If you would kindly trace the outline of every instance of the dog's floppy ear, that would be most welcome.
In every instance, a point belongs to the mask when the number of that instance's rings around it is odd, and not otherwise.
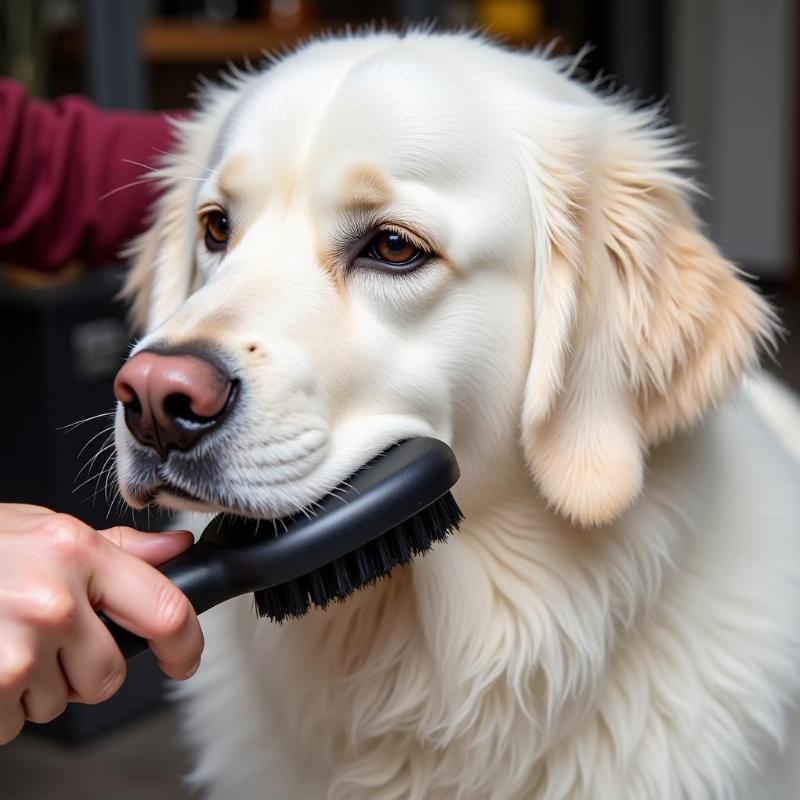
[[[771,310],[702,234],[686,199],[693,185],[680,174],[687,165],[672,135],[651,111],[634,110],[614,100],[576,113],[560,139],[539,147],[533,165],[534,228],[541,240],[535,243],[534,330],[532,360],[525,392],[522,425],[524,451],[531,473],[547,501],[572,522],[587,526],[612,522],[631,504],[641,489],[647,449],[677,430],[693,425],[705,410],[720,400],[742,371],[756,363],[759,344],[774,341],[776,322]]]

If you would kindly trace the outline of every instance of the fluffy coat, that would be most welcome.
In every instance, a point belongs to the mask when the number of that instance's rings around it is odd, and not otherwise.
[[[761,345],[774,343],[774,314],[700,232],[689,203],[693,188],[681,148],[658,114],[574,80],[570,63],[539,54],[512,53],[470,35],[374,34],[313,43],[265,70],[234,76],[226,86],[207,88],[195,118],[178,124],[182,145],[162,170],[168,187],[149,233],[139,242],[129,292],[149,333],[135,349],[202,339],[227,349],[248,394],[230,430],[163,468],[170,481],[208,499],[195,510],[233,509],[261,515],[286,513],[314,501],[387,443],[403,436],[429,433],[451,443],[463,473],[454,493],[467,518],[459,536],[375,587],[282,628],[255,619],[249,598],[224,605],[203,617],[208,645],[200,671],[183,690],[187,734],[197,751],[193,780],[217,800],[478,799],[788,800],[799,795],[791,783],[792,710],[800,683],[800,412],[794,399],[762,375],[742,386]],[[438,257],[412,273],[393,277],[346,260],[348,230],[395,224]],[[218,259],[203,251],[194,211],[211,197],[237,219],[228,253]],[[141,459],[119,416],[117,434],[121,489],[134,506]],[[207,483],[188,484],[190,459],[214,466]],[[165,495],[159,501],[183,509],[188,504]]]

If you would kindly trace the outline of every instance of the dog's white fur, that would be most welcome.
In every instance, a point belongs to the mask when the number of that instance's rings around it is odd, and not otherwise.
[[[236,416],[184,458],[214,465],[213,480],[201,487],[171,455],[165,477],[209,499],[196,507],[278,515],[316,500],[392,440],[410,435],[431,434],[452,443],[463,473],[455,493],[467,519],[460,534],[388,581],[282,628],[255,619],[248,599],[231,602],[204,616],[207,644],[203,665],[186,690],[186,731],[198,749],[194,778],[220,800],[327,798],[547,798],[795,798],[781,750],[787,743],[800,679],[800,413],[794,400],[760,376],[750,389],[739,384],[774,331],[772,313],[698,230],[687,200],[693,189],[680,148],[657,114],[573,80],[568,63],[539,54],[516,54],[469,35],[368,34],[313,43],[262,72],[243,74],[204,93],[199,113],[178,125],[181,139],[151,231],[141,239],[129,289],[150,332],[136,349],[200,339],[219,344],[234,362],[243,387]],[[405,277],[347,263],[350,241],[381,222],[401,226],[440,256]],[[223,203],[234,223],[234,238],[224,258],[205,253],[194,211],[205,202]],[[139,449],[119,422],[117,434],[122,491],[135,504]],[[162,491],[162,504],[186,506]]]

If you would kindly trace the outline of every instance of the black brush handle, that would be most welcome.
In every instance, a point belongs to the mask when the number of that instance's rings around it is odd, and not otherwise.
[[[423,511],[448,492],[460,477],[454,453],[440,440],[422,437],[395,444],[321,500],[309,514],[301,513],[275,522],[277,535],[259,536],[259,521],[220,514],[209,523],[199,540],[185,552],[160,566],[160,570],[185,593],[198,614],[236,596],[276,586],[313,572],[375,539]],[[148,649],[147,642],[101,615],[127,660]]]

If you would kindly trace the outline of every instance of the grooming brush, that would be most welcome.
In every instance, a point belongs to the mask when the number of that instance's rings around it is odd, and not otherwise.
[[[394,566],[405,564],[459,527],[463,516],[450,491],[460,475],[453,453],[446,444],[431,438],[415,438],[393,445],[309,509],[278,520],[258,520],[224,514],[214,517],[193,547],[158,568],[185,593],[198,614],[236,596],[254,592],[257,614],[279,622],[306,614],[314,606],[322,608],[389,574]],[[147,643],[100,614],[127,660],[148,649]]]

